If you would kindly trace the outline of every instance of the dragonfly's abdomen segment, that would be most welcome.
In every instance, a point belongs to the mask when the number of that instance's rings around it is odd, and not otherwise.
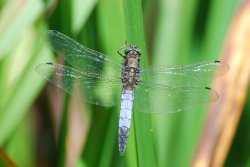
[[[119,149],[120,154],[123,155],[125,150],[129,133],[131,121],[132,113],[132,109],[134,96],[134,92],[130,90],[124,90],[122,95],[121,106],[120,116],[119,125],[118,137]]]

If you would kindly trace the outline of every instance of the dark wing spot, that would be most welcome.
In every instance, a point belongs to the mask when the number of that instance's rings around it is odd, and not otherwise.
[[[48,62],[45,64],[52,65],[54,64],[52,62]]]

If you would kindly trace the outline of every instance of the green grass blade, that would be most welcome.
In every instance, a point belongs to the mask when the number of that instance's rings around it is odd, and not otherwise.
[[[134,111],[133,117],[134,123],[134,129],[132,128],[130,133],[134,133],[136,146],[137,158],[138,166],[156,166],[156,161],[155,157],[153,137],[151,131],[152,127],[151,120],[151,116],[147,114],[140,113],[139,111]],[[143,25],[142,12],[141,1],[139,0],[126,0],[128,1],[124,1],[124,5],[125,19],[127,33],[128,43],[131,44],[135,44],[142,49],[142,67],[148,64],[148,62],[147,53],[145,48],[144,33]]]
[[[100,1],[97,10],[98,22],[99,28],[98,26],[98,31],[100,42],[101,48],[107,51],[105,53],[113,57],[114,59],[121,60],[121,57],[116,52],[123,44],[125,40],[125,33],[123,13],[120,9],[122,8],[122,2],[114,0],[110,0],[106,1]],[[120,104],[117,104],[116,108],[112,108],[111,114],[107,129],[103,147],[102,152],[99,163],[100,166],[112,166],[112,164],[116,164],[118,162],[113,162],[114,157],[119,157],[118,144],[118,124],[120,108]],[[107,98],[106,96],[102,98]],[[121,158],[116,158],[119,159]]]

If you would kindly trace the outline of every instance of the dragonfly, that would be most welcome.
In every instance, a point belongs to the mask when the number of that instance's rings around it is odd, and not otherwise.
[[[228,65],[220,61],[213,61],[194,64],[183,65],[174,67],[158,66],[153,66],[142,68],[140,64],[142,53],[140,49],[135,45],[126,45],[122,47],[117,51],[121,60],[120,61],[110,56],[91,49],[84,46],[67,36],[55,30],[49,30],[46,34],[54,52],[61,56],[69,64],[68,66],[51,62],[47,62],[40,64],[36,67],[36,71],[39,75],[66,92],[88,103],[109,107],[116,105],[120,103],[120,113],[118,133],[118,143],[120,155],[124,155],[125,149],[127,144],[132,116],[132,110],[148,113],[170,113],[191,110],[201,105],[205,105],[218,99],[218,93],[207,85],[216,72],[216,76],[220,76],[226,73],[229,69]],[[163,101],[158,100],[163,98]]]

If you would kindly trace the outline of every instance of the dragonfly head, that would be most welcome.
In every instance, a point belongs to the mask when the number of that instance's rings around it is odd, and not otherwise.
[[[133,51],[131,52],[136,52],[140,57],[141,53],[141,50],[135,45],[130,45],[126,50],[125,48],[124,52],[126,56],[129,52]]]

